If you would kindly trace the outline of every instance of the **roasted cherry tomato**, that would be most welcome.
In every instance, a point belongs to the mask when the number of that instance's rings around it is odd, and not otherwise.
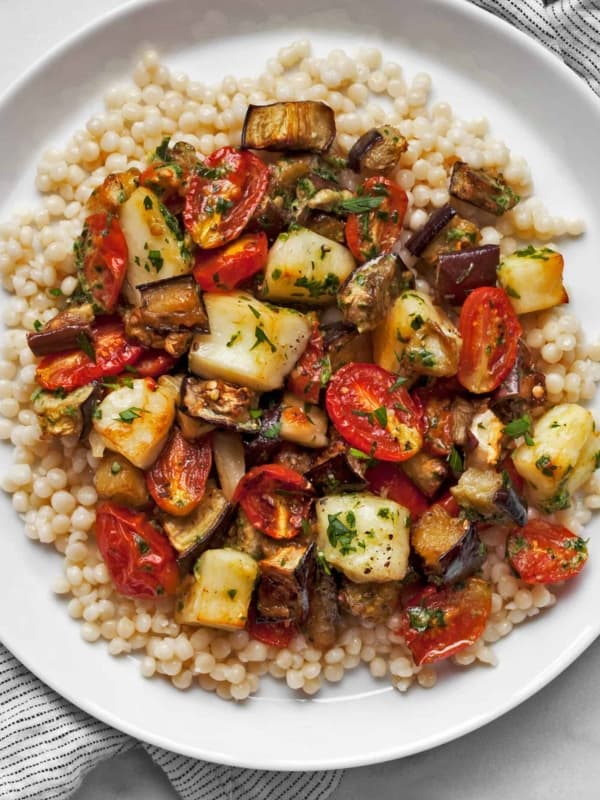
[[[349,444],[375,458],[386,461],[402,461],[408,459],[422,448],[422,422],[420,413],[404,385],[398,385],[397,376],[374,364],[349,362],[337,371],[328,385],[326,396],[326,405],[329,416],[338,432]]]
[[[173,595],[178,587],[179,575],[175,553],[167,538],[149,519],[146,514],[108,501],[99,503],[96,514],[96,537],[97,543],[117,591],[129,597],[156,597],[164,594]]]
[[[184,224],[195,242],[203,249],[213,249],[237,238],[251,218],[265,193],[269,179],[269,170],[265,163],[252,153],[231,147],[224,147],[212,153],[198,169],[198,173],[190,179],[183,214]]]
[[[294,394],[310,403],[318,403],[322,384],[326,382],[326,376],[327,365],[324,360],[324,346],[318,320],[315,315],[313,321],[311,335],[307,346],[288,378],[288,388]]]
[[[451,493],[448,491],[438,499],[434,505],[438,505],[442,507],[451,517],[455,517],[459,516],[460,512],[460,507]]]
[[[160,199],[164,204],[169,203],[178,196],[183,189],[184,181],[184,173],[181,167],[177,163],[157,161],[149,165],[142,173],[139,179],[139,184],[153,191]]]
[[[581,571],[588,557],[587,542],[561,525],[542,519],[532,519],[522,528],[514,528],[507,538],[506,548],[509,561],[521,579],[529,583],[553,583],[574,577]]]
[[[413,521],[421,516],[430,507],[427,499],[406,475],[398,465],[389,463],[381,462],[367,470],[365,477],[368,482],[370,491],[385,498],[396,502],[408,509]]]
[[[436,395],[429,389],[418,389],[412,394],[415,401],[420,404],[423,417],[424,435],[423,450],[433,455],[444,457],[449,455],[453,446],[452,425],[452,397],[445,395]]]
[[[117,217],[107,213],[97,213],[86,218],[81,236],[76,244],[76,256],[79,278],[83,289],[90,299],[98,313],[112,313],[116,308],[120,291],[125,277],[128,261],[128,247]]]
[[[261,621],[257,619],[256,612],[252,605],[249,610],[246,625],[246,629],[251,637],[268,645],[280,648],[288,647],[291,642],[298,631],[294,623],[287,621]]]
[[[221,291],[230,291],[257,272],[264,268],[267,259],[268,247],[267,235],[261,231],[256,233],[245,234],[224,247],[208,251],[201,250],[197,253],[193,270],[194,277],[201,289],[208,292]]]
[[[459,322],[459,331],[463,340],[457,375],[461,384],[471,392],[478,394],[486,393],[496,389],[508,373],[516,360],[521,332],[521,326],[506,293],[502,288],[492,287],[481,287],[474,290],[467,298],[461,310]]]
[[[123,321],[117,317],[104,317],[96,320],[93,325],[91,341],[87,339],[81,344],[86,349],[74,349],[43,357],[38,364],[36,372],[36,382],[45,389],[53,391],[61,388],[67,392],[103,377],[115,376],[122,372],[125,366],[134,364],[144,351],[144,347],[126,338]]]
[[[146,481],[149,492],[156,503],[163,511],[175,516],[184,516],[190,513],[201,501],[205,493],[206,483],[212,464],[212,449],[210,436],[205,436],[191,441],[184,438],[180,430],[175,426],[157,459],[146,473]]]
[[[312,500],[313,490],[312,486],[304,477],[294,470],[279,464],[268,464],[255,467],[245,474],[237,485],[232,501],[239,504],[252,525],[263,533],[275,539],[292,539],[301,531],[303,520],[307,519]]]
[[[409,200],[404,190],[384,176],[375,176],[365,180],[362,198],[372,198],[374,202],[380,201],[378,205],[371,210],[350,214],[346,220],[345,233],[348,246],[356,259],[362,263],[390,250],[393,244],[399,239]]]
[[[177,363],[178,359],[174,356],[161,349],[149,349],[144,351],[140,357],[136,362],[132,371],[136,376],[145,377],[157,377],[167,372]]]
[[[403,635],[417,665],[427,664],[447,658],[469,646],[481,636],[491,611],[492,589],[488,581],[475,577],[470,577],[465,582],[440,588],[430,585],[423,588],[405,602],[401,615],[401,625],[398,631]]]

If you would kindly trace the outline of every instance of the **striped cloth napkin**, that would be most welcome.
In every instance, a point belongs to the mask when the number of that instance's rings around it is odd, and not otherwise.
[[[107,726],[64,700],[25,669],[4,647],[0,644],[0,800],[64,800],[78,787],[88,771],[101,761],[131,749],[138,744],[134,739]],[[333,794],[342,777],[343,771],[291,773],[239,769],[212,764],[177,755],[148,744],[141,744],[164,772],[184,800],[318,800],[325,800]],[[475,4],[507,21],[536,38],[560,57],[600,96],[600,5],[590,0],[470,0]]]

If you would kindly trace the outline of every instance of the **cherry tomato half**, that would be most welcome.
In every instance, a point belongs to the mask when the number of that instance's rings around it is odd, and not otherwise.
[[[380,204],[374,209],[360,213],[349,214],[346,222],[345,233],[347,244],[355,258],[361,263],[369,260],[384,252],[389,251],[394,243],[399,239],[408,204],[406,192],[396,184],[384,176],[375,176],[365,180],[362,197],[380,199]]]
[[[338,370],[329,383],[326,394],[326,405],[329,416],[338,432],[350,445],[380,460],[389,461],[404,461],[420,450],[422,445],[422,422],[420,413],[404,385],[398,385],[397,376],[374,364],[350,362]]]
[[[326,365],[324,361],[324,346],[318,320],[315,315],[313,321],[311,335],[307,346],[288,378],[288,389],[294,394],[310,403],[318,403]]]
[[[116,308],[120,291],[125,277],[128,261],[128,247],[117,217],[106,213],[98,213],[87,217],[84,223],[83,230],[76,247],[78,272],[81,285],[85,293],[89,295],[95,309],[100,313],[112,313]]]
[[[561,525],[541,519],[532,519],[522,528],[515,528],[508,536],[506,545],[507,555],[511,564],[521,579],[529,583],[553,583],[574,577],[581,571],[587,560],[588,556],[586,541]]]
[[[157,377],[169,371],[177,362],[178,358],[160,349],[146,349],[135,363],[133,370],[136,376],[143,377]]]
[[[461,384],[471,392],[478,394],[486,393],[495,389],[507,375],[516,360],[521,332],[521,326],[505,291],[497,287],[481,287],[474,290],[467,298],[461,310],[459,322],[459,331],[463,341],[457,375]]]
[[[204,250],[220,247],[238,236],[250,220],[265,193],[269,179],[269,170],[265,163],[252,153],[231,147],[223,147],[212,153],[198,169],[198,173],[190,179],[183,214],[184,224],[195,242]]]
[[[89,351],[93,351],[95,361],[83,349],[74,349],[43,357],[38,364],[36,372],[36,381],[42,388],[53,391],[61,388],[67,392],[103,377],[115,376],[122,372],[125,366],[134,364],[144,351],[144,347],[127,338],[122,320],[117,317],[104,317],[96,320],[92,326],[92,333]]]
[[[477,640],[482,634],[491,611],[492,592],[491,585],[485,580],[475,577],[470,577],[463,583],[438,588],[431,585],[421,589],[406,602],[402,611],[399,632],[403,635],[417,665],[429,664],[446,658],[464,649]]]
[[[433,505],[440,505],[448,515],[452,517],[458,517],[461,510],[453,495],[448,490]]]
[[[381,462],[367,470],[365,478],[368,482],[370,491],[382,497],[395,501],[409,510],[412,520],[418,519],[429,507],[429,503],[427,499],[404,473],[400,467],[395,464]]]
[[[184,438],[180,430],[175,426],[157,459],[146,473],[146,483],[151,496],[159,507],[166,512],[175,516],[184,516],[190,513],[201,501],[205,493],[206,483],[212,464],[212,449],[210,436],[205,436],[191,441]]]
[[[104,501],[98,505],[96,516],[96,537],[99,548],[117,591],[129,597],[155,597],[166,594],[174,594],[178,586],[179,576],[175,553],[167,538],[149,519],[145,513],[121,506],[109,501]]]
[[[193,274],[196,281],[203,290],[208,292],[221,291],[229,291],[265,267],[268,251],[268,242],[266,234],[262,232],[245,234],[222,248],[208,251],[199,251],[196,256]]]
[[[292,539],[301,531],[303,520],[307,519],[312,499],[313,487],[304,477],[294,470],[279,464],[267,464],[255,467],[245,474],[239,482],[232,499],[234,503],[239,503],[251,524],[263,533],[275,539]]]
[[[246,629],[251,637],[268,645],[280,648],[288,647],[291,642],[298,631],[294,623],[287,621],[261,621],[257,619],[256,612],[252,605],[249,610],[246,625]]]

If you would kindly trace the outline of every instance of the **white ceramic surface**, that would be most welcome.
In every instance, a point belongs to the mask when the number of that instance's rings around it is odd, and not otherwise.
[[[255,74],[280,45],[308,35],[321,53],[333,46],[376,45],[405,66],[407,74],[425,70],[433,74],[436,98],[449,100],[462,116],[489,116],[495,133],[530,160],[539,192],[553,211],[585,216],[591,223],[600,216],[600,204],[595,192],[600,170],[587,155],[595,151],[600,109],[590,92],[554,58],[512,29],[464,3],[445,0],[400,1],[374,0],[366,6],[354,0],[335,3],[327,13],[313,0],[301,4],[224,0],[216,8],[191,0],[173,0],[169,2],[133,3],[67,44],[26,77],[0,104],[0,124],[11,159],[3,162],[1,214],[35,199],[31,189],[36,159],[43,145],[61,141],[100,104],[101,88],[128,71],[133,54],[143,41],[159,45],[168,63],[208,82],[229,74]],[[6,527],[0,546],[3,567],[1,637],[20,659],[50,685],[89,712],[134,735],[176,751],[220,762],[255,767],[301,769],[367,764],[421,751],[470,731],[518,704],[566,667],[599,634],[600,622],[589,613],[600,601],[600,565],[593,558],[581,578],[565,590],[558,606],[515,632],[496,647],[502,661],[497,668],[447,672],[432,693],[416,689],[404,697],[360,672],[311,700],[303,700],[272,684],[242,707],[228,704],[199,691],[179,693],[162,682],[141,680],[134,658],[111,659],[101,645],[87,646],[49,587],[60,566],[51,549],[30,543],[20,532],[21,524],[6,501]],[[592,223],[587,237],[565,245],[569,284],[577,313],[591,329],[598,327],[588,275],[600,242]]]

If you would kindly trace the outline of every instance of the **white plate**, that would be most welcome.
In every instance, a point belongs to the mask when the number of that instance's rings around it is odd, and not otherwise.
[[[454,0],[369,0],[339,0],[330,11],[322,12],[323,0],[247,0],[242,5],[235,0],[172,0],[131,4],[78,35],[39,64],[0,103],[3,151],[12,157],[3,161],[1,219],[15,206],[35,201],[32,189],[35,165],[43,145],[62,142],[100,104],[102,87],[128,74],[133,54],[144,41],[158,45],[168,63],[208,83],[229,74],[256,74],[279,47],[306,35],[320,53],[337,46],[375,45],[404,66],[408,75],[423,70],[432,73],[436,98],[448,100],[463,117],[486,115],[492,122],[493,132],[530,160],[538,192],[555,213],[586,216],[590,231],[583,239],[565,244],[567,279],[577,314],[592,330],[598,328],[591,273],[599,252],[600,178],[596,134],[600,127],[600,105],[584,85],[555,58],[514,29],[465,2]],[[448,671],[433,691],[413,690],[404,696],[360,671],[308,701],[272,684],[244,705],[231,704],[197,690],[181,694],[162,681],[143,681],[134,658],[109,658],[103,644],[88,645],[49,588],[61,565],[52,549],[27,540],[6,496],[1,498],[6,524],[0,543],[1,636],[6,645],[40,678],[83,709],[134,736],[184,754],[232,765],[277,769],[320,769],[368,764],[422,751],[472,731],[523,701],[567,667],[600,633],[600,617],[592,611],[600,606],[600,557],[596,546],[582,576],[565,589],[557,606],[520,628],[496,646],[500,666]],[[8,447],[2,449],[3,466],[9,463]]]

